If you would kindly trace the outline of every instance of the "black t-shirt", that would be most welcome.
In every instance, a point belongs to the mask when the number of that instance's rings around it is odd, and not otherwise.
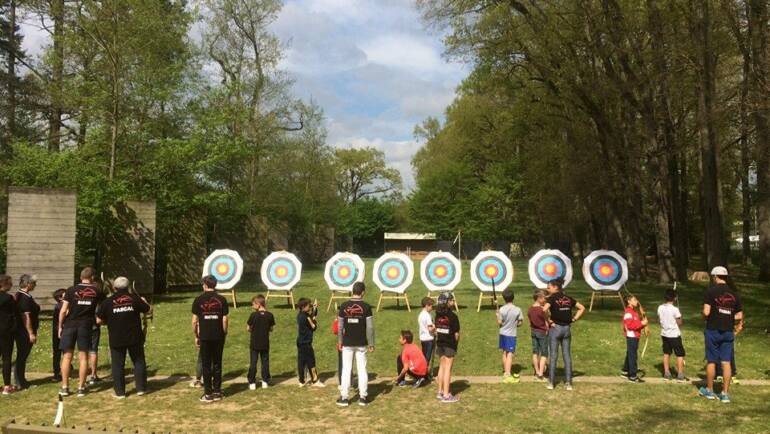
[[[16,327],[16,305],[14,297],[6,292],[0,292],[0,333],[5,334],[13,332]]]
[[[97,311],[97,316],[107,325],[109,333],[109,346],[115,348],[127,347],[143,343],[143,337],[141,319],[141,313],[147,313],[151,307],[146,303],[137,295],[133,294],[129,294],[127,290],[122,290],[117,292],[102,302]]]
[[[69,288],[66,292],[63,300],[68,302],[68,313],[64,321],[63,327],[75,327],[83,325],[89,326],[93,326],[95,322],[95,314],[98,306],[104,298],[102,293],[96,285],[91,283],[82,283]]]
[[[255,311],[250,316],[247,323],[250,329],[250,334],[251,338],[250,343],[250,348],[254,350],[264,351],[269,349],[269,340],[270,332],[275,323],[273,314],[267,311]]]
[[[710,286],[706,291],[704,297],[704,303],[711,306],[710,314],[707,318],[706,328],[711,330],[730,331],[734,331],[735,315],[742,310],[742,304],[740,298],[728,285],[722,284],[718,284]]]
[[[40,307],[31,295],[22,291],[18,291],[15,296],[18,313],[17,318],[18,318],[17,331],[27,330],[26,329],[24,317],[28,312],[33,332],[37,334],[39,326],[39,319]]]
[[[192,306],[192,313],[198,317],[199,323],[199,338],[202,340],[223,340],[225,336],[223,324],[223,317],[229,315],[229,307],[225,298],[213,291],[206,291],[195,299]]]
[[[460,324],[458,316],[453,311],[449,310],[446,312],[441,314],[437,313],[435,322],[437,341],[437,346],[448,347],[456,350],[458,343],[455,334],[460,331]]]
[[[342,345],[346,347],[360,347],[373,344],[368,342],[366,330],[367,326],[367,318],[373,317],[371,306],[367,303],[359,299],[345,301],[339,308],[338,315],[342,320],[340,327],[344,329],[344,334],[342,338]]]
[[[311,327],[309,322],[312,318],[309,313],[303,312],[305,311],[300,311],[297,316],[297,323],[298,329],[297,344],[312,344],[313,339],[313,335],[314,329]]]
[[[57,333],[59,326],[59,316],[62,306],[62,302],[60,301],[55,304],[52,317],[52,329],[55,335],[57,335]]]
[[[547,302],[550,306],[550,317],[553,322],[559,325],[570,325],[572,322],[572,311],[575,307],[577,303],[575,299],[561,292],[554,293],[547,298]]]

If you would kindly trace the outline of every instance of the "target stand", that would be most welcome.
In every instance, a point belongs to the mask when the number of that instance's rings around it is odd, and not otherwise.
[[[270,298],[279,298],[288,299],[287,303],[291,305],[293,311],[296,309],[295,302],[292,290],[268,290],[265,296],[265,302],[267,303]]]
[[[329,312],[331,307],[333,303],[336,311],[338,308],[338,304],[334,300],[343,300],[348,301],[353,293],[349,291],[332,291],[332,293],[328,303],[326,311]]]
[[[379,312],[383,300],[396,300],[396,305],[400,307],[400,302],[403,300],[407,308],[408,312],[411,312],[411,309],[408,297],[406,293],[397,293],[393,292],[381,291],[377,305],[376,311]]]
[[[271,298],[281,298],[286,299],[294,311],[296,308],[293,293],[293,288],[300,280],[302,268],[302,264],[294,254],[284,251],[280,251],[272,253],[265,258],[262,264],[260,272],[262,281],[268,289],[265,298],[266,303]]]
[[[400,252],[390,252],[383,255],[375,261],[373,268],[373,281],[380,290],[380,294],[376,309],[379,313],[383,300],[396,300],[397,306],[400,306],[402,299],[410,313],[411,309],[406,291],[413,281],[414,275],[414,266],[410,257]]]
[[[234,308],[237,308],[237,302],[235,286],[240,281],[243,270],[243,261],[240,255],[236,251],[227,249],[217,249],[208,256],[204,263],[203,272],[203,276],[212,275],[217,281],[216,289],[219,291],[230,290]]]
[[[484,300],[489,300],[491,305],[495,307],[494,297],[493,294],[489,293],[490,294],[485,294],[484,292],[480,292],[479,295],[478,305],[477,308],[477,312],[480,312],[481,307]]]
[[[452,294],[452,297],[455,301],[455,309],[459,314],[459,307],[460,303],[454,291],[452,290],[448,290],[446,291],[441,291],[444,292],[448,292]],[[437,299],[437,297],[433,295],[433,291],[428,290],[427,297],[433,299],[435,302]]]
[[[604,299],[619,299],[621,304],[622,309],[625,309],[625,303],[621,294],[620,291],[608,290],[593,290],[589,306],[589,312],[591,312],[595,300],[599,300],[603,306]]]
[[[477,308],[477,312],[480,312],[482,302],[488,298],[494,307],[494,296],[495,292],[500,294],[512,283],[514,275],[513,265],[507,255],[502,252],[496,251],[482,251],[471,261],[471,279],[480,291]]]
[[[608,250],[597,250],[589,254],[583,261],[583,274],[586,282],[593,290],[589,307],[591,313],[595,300],[599,300],[603,303],[603,299],[613,299],[617,298],[621,304],[621,308],[625,310],[625,304],[620,289],[628,279],[628,269],[626,260],[616,252]]]

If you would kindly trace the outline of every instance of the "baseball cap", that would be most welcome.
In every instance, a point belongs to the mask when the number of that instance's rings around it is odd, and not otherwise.
[[[451,300],[454,298],[452,293],[450,292],[443,292],[439,295],[438,299],[438,303],[441,304],[447,304],[449,300]]]
[[[717,266],[712,269],[710,274],[713,276],[729,276],[728,271],[725,267],[721,266]]]

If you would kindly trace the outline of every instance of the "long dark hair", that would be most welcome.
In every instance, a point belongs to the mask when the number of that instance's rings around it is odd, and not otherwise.
[[[436,315],[439,316],[439,315],[443,316],[447,315],[447,313],[451,311],[451,308],[449,307],[449,303],[439,303],[436,308]]]

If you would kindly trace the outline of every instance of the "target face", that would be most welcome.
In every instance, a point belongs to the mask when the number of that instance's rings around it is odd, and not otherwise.
[[[421,263],[420,270],[421,279],[424,285],[431,291],[452,291],[459,283],[461,279],[462,269],[460,261],[450,253],[446,252],[432,252],[425,257]]]
[[[226,249],[219,249],[211,253],[205,261],[202,276],[211,275],[217,279],[217,284],[216,289],[231,289],[240,281],[243,270],[243,261],[237,251]]]
[[[413,262],[407,255],[400,253],[393,252],[391,253],[386,253],[375,261],[373,280],[380,290],[399,293],[404,293],[409,286],[413,282],[414,272]]]
[[[594,290],[619,290],[628,279],[628,270],[626,260],[617,253],[613,251],[605,250],[599,250],[593,252],[586,257],[583,264],[583,274],[586,281]]]
[[[287,252],[272,252],[263,262],[261,268],[261,275],[262,281],[269,290],[290,290],[299,282],[301,274],[302,264],[294,254]]]
[[[512,282],[513,278],[513,267],[511,261],[504,253],[497,251],[482,251],[475,257],[471,263],[471,279],[476,286],[483,292],[492,292],[494,283],[494,290],[498,292],[502,291],[508,287]]]
[[[548,287],[548,282],[555,279],[563,280],[565,288],[570,282],[573,275],[571,260],[559,250],[539,250],[529,261],[529,265],[528,270],[530,279],[536,287],[542,289]]]
[[[365,276],[365,265],[359,256],[348,252],[341,252],[336,254],[327,261],[324,276],[327,284],[330,290],[339,291],[351,291],[354,283],[363,281]]]

